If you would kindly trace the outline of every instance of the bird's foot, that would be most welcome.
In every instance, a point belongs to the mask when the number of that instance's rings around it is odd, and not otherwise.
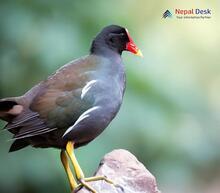
[[[95,177],[91,177],[80,179],[79,178],[79,183],[80,183],[74,191],[74,193],[75,193],[80,190],[80,189],[84,187],[90,191],[90,192],[95,193],[99,193],[92,187],[91,186],[91,185],[87,183],[90,182],[98,181],[102,180],[116,187],[116,188],[120,188],[123,191],[124,190],[123,187],[119,186],[121,185],[116,184],[111,180],[104,176],[93,176]]]
[[[106,182],[110,184],[115,185],[113,181],[104,176],[92,176],[94,177],[89,177],[84,179],[86,183],[87,182],[97,181],[104,180]]]
[[[76,193],[81,189],[84,187],[88,190],[93,193],[98,193],[96,190],[91,187],[91,185],[89,185],[84,179],[80,179],[82,180],[79,180],[79,182],[78,186],[74,189],[72,193]]]

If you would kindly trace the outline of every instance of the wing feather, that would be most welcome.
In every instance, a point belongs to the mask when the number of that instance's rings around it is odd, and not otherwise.
[[[21,139],[32,137],[39,135],[41,135],[52,131],[58,129],[56,128],[44,128],[46,129],[41,129],[35,132],[33,132],[29,134],[23,135],[18,135],[20,136],[15,135],[12,139],[12,140],[16,140]]]
[[[81,95],[83,87],[90,81],[90,75],[92,74],[87,72],[93,72],[97,64],[96,60],[90,56],[83,58],[66,65],[61,68],[55,73],[47,79],[39,84],[39,86],[33,88],[33,93],[31,90],[24,95],[29,103],[24,112],[7,125],[6,129],[10,131],[15,134],[13,140],[23,139],[35,136],[40,135],[53,131],[57,129],[63,129],[68,128],[75,123],[82,113],[91,107],[91,100],[87,103],[83,97],[90,88],[92,82],[86,86],[86,91],[84,88],[84,94]]]

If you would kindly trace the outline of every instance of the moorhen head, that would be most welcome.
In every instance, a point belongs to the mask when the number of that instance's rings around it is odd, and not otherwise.
[[[94,180],[104,180],[110,183],[113,183],[105,177],[99,177],[85,178],[73,152],[74,148],[82,146],[88,143],[97,137],[109,124],[118,112],[122,102],[125,88],[125,73],[121,57],[122,51],[129,51],[139,56],[143,56],[141,52],[134,43],[129,34],[127,29],[115,25],[111,25],[104,28],[95,38],[92,43],[89,55],[70,62],[59,69],[52,75],[32,88],[22,96],[18,97],[5,98],[0,100],[0,119],[4,120],[9,123],[4,128],[13,134],[13,142],[9,151],[16,151],[30,145],[34,147],[38,147],[45,148],[52,147],[61,149],[61,160],[67,173],[72,191],[83,186],[92,192],[97,192],[86,182]],[[76,174],[77,182],[74,178],[69,166],[67,154],[72,162]]]
[[[123,51],[129,51],[139,56],[143,56],[141,52],[134,43],[128,32],[128,30],[122,27],[114,25],[113,25],[105,27],[99,34],[98,34],[94,40],[93,39],[92,45],[90,50],[92,54],[97,54],[104,55],[109,52],[110,54],[110,51],[117,53],[121,55]]]

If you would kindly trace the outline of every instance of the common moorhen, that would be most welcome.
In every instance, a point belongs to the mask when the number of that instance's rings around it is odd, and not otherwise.
[[[127,29],[116,25],[111,25],[104,28],[95,38],[92,43],[89,55],[70,62],[59,69],[45,80],[35,86],[22,96],[2,99],[0,101],[0,118],[8,123],[4,128],[14,134],[13,139],[13,143],[10,148],[10,152],[16,151],[30,145],[34,147],[38,147],[45,148],[52,147],[61,149],[61,160],[63,164],[69,180],[72,191],[83,186],[94,193],[97,192],[86,182],[98,180],[104,180],[110,183],[113,183],[105,177],[95,177],[85,178],[83,173],[77,161],[73,151],[76,148],[85,145],[97,137],[108,125],[116,115],[121,105],[125,87],[125,73],[121,55],[123,51],[129,51],[139,56],[143,56],[141,52],[134,43],[129,34]],[[69,156],[74,168],[77,180],[75,180],[70,168],[68,161]]]

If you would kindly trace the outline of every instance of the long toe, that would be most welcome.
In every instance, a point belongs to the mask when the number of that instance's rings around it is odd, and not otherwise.
[[[84,187],[85,188],[91,192],[94,193],[98,193],[88,182],[101,181],[105,181],[105,182],[110,184],[114,186],[116,188],[118,188],[122,190],[119,192],[124,192],[124,188],[121,186],[122,185],[116,184],[111,180],[104,176],[93,176],[95,177],[91,177],[80,179],[78,180],[79,184],[76,188],[75,187],[74,193],[77,193],[80,189]],[[102,192],[98,192],[100,193]]]
[[[124,192],[124,188],[120,185],[115,183],[111,180],[105,176],[92,176],[94,177],[89,177],[84,179],[85,182],[89,182],[100,181],[102,180],[106,182],[107,183],[111,184],[112,185],[116,187],[114,188],[120,188],[122,192]]]
[[[80,179],[79,182],[80,182],[79,189],[77,191],[83,187],[84,187],[88,190],[93,193],[98,193],[92,186],[85,181],[85,179]]]
[[[114,185],[114,182],[106,177],[107,176],[92,176],[94,177],[89,177],[84,179],[86,183],[87,182],[98,181],[103,180],[110,184]]]
[[[87,182],[91,182],[103,180],[108,183],[114,186],[116,187],[114,188],[120,188],[122,193],[123,191],[124,193],[124,189],[123,186],[122,186],[119,184],[114,183],[114,182],[105,176],[92,176],[94,177],[85,178],[84,181]]]

